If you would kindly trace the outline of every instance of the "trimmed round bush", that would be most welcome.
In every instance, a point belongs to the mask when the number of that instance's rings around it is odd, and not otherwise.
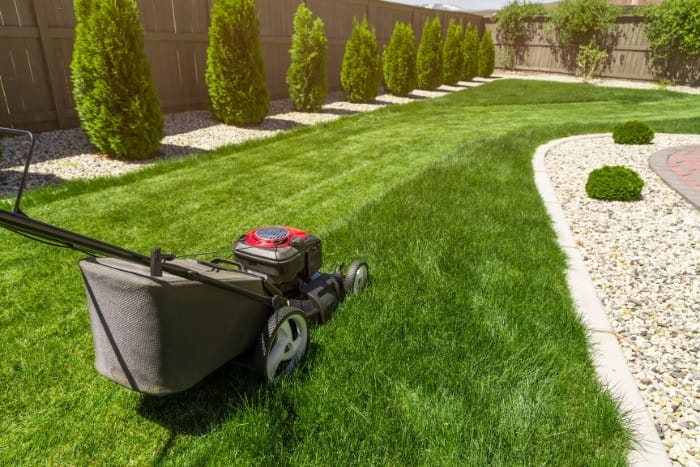
[[[644,183],[637,173],[630,169],[620,166],[605,166],[601,168],[593,170],[589,175],[585,188],[589,197],[595,199],[613,201],[627,201],[639,198],[643,187]]]
[[[640,121],[628,121],[616,125],[613,130],[613,138],[616,143],[621,144],[648,144],[653,140],[654,134],[654,130],[648,123]]]

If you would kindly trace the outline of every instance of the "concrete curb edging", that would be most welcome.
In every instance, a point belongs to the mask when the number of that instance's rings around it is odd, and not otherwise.
[[[591,347],[591,355],[599,378],[618,403],[622,412],[626,414],[632,431],[635,435],[635,442],[628,458],[629,464],[633,466],[671,466],[671,462],[659,437],[654,423],[643,400],[603,307],[596,293],[595,288],[569,226],[560,203],[548,177],[544,161],[546,153],[557,145],[574,140],[610,136],[609,133],[569,137],[551,141],[537,148],[532,161],[536,186],[543,200],[553,224],[560,246],[568,257],[567,282],[577,310],[588,330],[588,337]]]

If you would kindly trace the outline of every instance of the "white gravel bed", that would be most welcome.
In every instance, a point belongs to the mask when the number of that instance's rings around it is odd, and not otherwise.
[[[618,87],[653,90],[663,89],[691,94],[700,94],[700,88],[687,86],[675,85],[667,85],[663,86],[659,83],[621,79],[599,78],[594,78],[589,81],[589,84],[604,87]],[[499,70],[498,75],[504,78],[542,80],[575,83],[582,83],[582,78],[564,74],[549,74],[537,72],[509,71],[503,70]]]
[[[554,147],[547,153],[545,161],[548,173],[602,303],[605,308],[638,386],[669,455],[675,465],[698,465],[700,461],[700,212],[662,181],[648,166],[651,153],[670,147],[700,143],[699,135],[657,134],[651,145],[617,145],[610,136],[573,140]],[[641,200],[630,202],[608,202],[589,199],[584,190],[589,172],[605,165],[621,165],[635,170],[645,182]]]

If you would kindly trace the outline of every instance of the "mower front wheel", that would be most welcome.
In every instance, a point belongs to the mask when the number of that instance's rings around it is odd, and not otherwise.
[[[289,374],[299,363],[303,358],[307,350],[309,338],[309,328],[307,320],[304,314],[301,310],[291,307],[283,307],[273,313],[268,320],[265,328],[262,332],[255,352],[254,367],[256,372],[261,379],[268,383],[276,383]]]
[[[363,291],[367,285],[369,280],[368,267],[366,262],[362,260],[355,260],[350,265],[343,279],[343,284],[346,294],[358,294]]]

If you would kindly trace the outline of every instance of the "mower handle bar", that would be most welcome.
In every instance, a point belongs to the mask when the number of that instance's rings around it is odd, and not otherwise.
[[[20,208],[20,203],[27,179],[29,168],[33,154],[35,139],[30,131],[0,127],[0,133],[28,136],[30,143],[23,174],[12,212],[0,209],[0,227],[38,241],[43,241],[55,246],[61,246],[71,249],[81,251],[92,256],[104,256],[113,257],[150,267],[153,275],[154,265],[158,269],[186,279],[192,280],[210,285],[242,295],[246,297],[263,303],[275,309],[285,305],[286,301],[283,297],[276,295],[269,296],[256,293],[238,286],[205,276],[182,266],[167,262],[168,259],[174,259],[174,255],[161,255],[160,248],[154,248],[151,257],[45,223],[32,219],[22,212]]]
[[[30,147],[28,151],[24,169],[16,198],[12,212],[17,214],[21,213],[20,204],[27,180],[29,167],[33,156],[35,142],[35,138],[31,132],[24,130],[0,127],[0,133],[12,134],[18,136],[27,136],[30,141]]]

